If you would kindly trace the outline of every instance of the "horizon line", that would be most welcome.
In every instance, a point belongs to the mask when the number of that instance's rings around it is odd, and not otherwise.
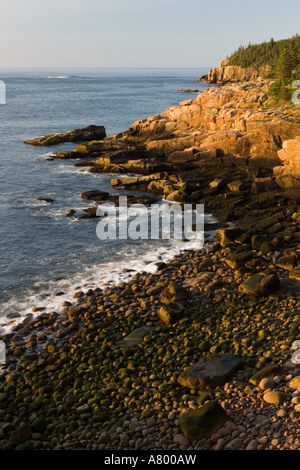
[[[9,69],[43,69],[54,68],[67,70],[65,69],[108,69],[106,68],[113,69],[111,68],[120,69],[128,68],[133,69],[190,69],[209,68],[213,68],[210,66],[202,66],[186,67],[182,66],[176,67],[174,66],[170,67],[148,66],[102,66],[94,67],[90,66],[84,67],[74,67],[52,66],[15,66],[1,67],[0,65],[0,70]]]

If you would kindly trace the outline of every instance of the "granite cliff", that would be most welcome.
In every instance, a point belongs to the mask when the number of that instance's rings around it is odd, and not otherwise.
[[[229,59],[225,59],[225,60],[221,62],[218,68],[212,68],[208,73],[204,75],[199,78],[199,82],[202,82],[220,84],[233,83],[247,81],[253,81],[261,79],[266,74],[268,70],[268,66],[259,66],[244,67],[233,65],[228,65]]]
[[[196,166],[241,165],[272,167],[279,165],[278,151],[282,149],[283,141],[293,139],[300,134],[300,106],[277,108],[269,108],[267,94],[268,84],[267,80],[259,82],[246,82],[210,88],[199,94],[195,99],[181,102],[179,106],[175,106],[158,115],[135,122],[129,130],[118,136],[119,140],[137,144],[143,144],[147,150],[151,152],[170,163],[182,164],[191,163]]]

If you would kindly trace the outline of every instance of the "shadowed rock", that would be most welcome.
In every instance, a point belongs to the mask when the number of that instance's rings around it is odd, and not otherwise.
[[[182,413],[179,420],[179,424],[182,432],[189,441],[200,440],[198,439],[207,438],[224,424],[227,420],[227,414],[220,404],[214,401],[210,401],[201,407],[202,408],[192,410]]]
[[[239,288],[240,292],[258,297],[268,296],[273,293],[277,291],[280,286],[280,281],[276,273],[269,275],[260,274],[256,274],[250,278],[246,280],[243,284],[241,284]]]
[[[212,388],[222,385],[239,369],[243,366],[243,361],[238,357],[225,354],[216,354],[214,355],[210,355],[203,358],[185,371],[179,376],[178,381],[181,385],[194,389],[199,389],[207,387]]]

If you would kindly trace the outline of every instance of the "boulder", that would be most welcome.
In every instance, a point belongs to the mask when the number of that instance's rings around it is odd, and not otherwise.
[[[104,191],[96,190],[89,190],[91,191],[87,191],[81,194],[81,197],[84,199],[96,201],[101,201],[105,200],[109,197],[109,193]]]
[[[162,306],[161,307],[159,311],[159,317],[164,324],[169,325],[175,324],[183,315],[185,310],[184,304],[183,303],[175,302],[171,302],[167,304]]]
[[[256,274],[248,279],[238,287],[240,292],[258,297],[268,296],[275,292],[279,289],[280,285],[280,281],[276,273],[268,275],[262,274]]]
[[[242,229],[234,227],[229,227],[231,228],[225,228],[219,229],[216,231],[215,240],[223,247],[224,247],[233,242],[238,238],[244,233]]]
[[[212,354],[202,358],[188,369],[180,374],[178,381],[180,385],[188,387],[192,389],[213,388],[222,385],[228,381],[228,379],[232,377],[237,370],[243,367],[243,362],[241,358],[227,354]]]
[[[193,148],[189,148],[191,149],[187,149],[180,151],[179,150],[172,153],[168,156],[167,161],[171,163],[176,164],[186,163],[194,160],[194,156],[196,152],[197,151]]]
[[[145,336],[149,335],[154,328],[146,326],[142,326],[142,327],[134,329],[131,333],[121,340],[116,343],[116,347],[120,347],[121,348],[123,347],[128,348],[135,347],[142,343],[145,337]]]
[[[263,192],[275,191],[279,189],[278,185],[276,183],[272,178],[268,177],[266,178],[256,178],[253,183],[251,188],[251,192],[255,194]]]
[[[241,251],[243,252],[238,252],[228,255],[223,258],[224,262],[231,268],[233,269],[237,269],[244,266],[246,262],[250,260],[252,257],[252,253],[247,251]]]
[[[179,285],[174,282],[171,282],[162,293],[160,297],[160,301],[165,304],[168,304],[172,302],[185,302],[188,298],[188,294],[187,290],[183,287]]]
[[[37,200],[42,201],[49,203],[53,203],[54,201],[54,199],[47,197],[38,197]]]
[[[236,180],[231,182],[227,185],[229,189],[229,190],[233,192],[237,192],[241,191],[245,188],[245,184],[240,180]]]
[[[179,425],[184,436],[190,441],[199,440],[204,438],[208,438],[224,424],[227,420],[227,414],[220,404],[214,401],[210,401],[198,409],[194,409],[181,414],[179,420]]]
[[[294,253],[289,253],[291,254],[287,254],[281,257],[277,260],[276,265],[277,266],[283,269],[290,271],[292,271],[297,264],[297,260],[298,258],[296,254]]]
[[[166,197],[167,202],[168,201],[175,202],[188,202],[189,198],[187,193],[185,191],[181,190],[176,190],[172,192]]]

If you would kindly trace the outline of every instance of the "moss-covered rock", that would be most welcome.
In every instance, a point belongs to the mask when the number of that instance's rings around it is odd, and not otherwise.
[[[263,378],[274,378],[275,376],[283,373],[283,368],[281,365],[275,364],[277,365],[269,365],[263,368],[257,372],[251,377],[249,381],[254,385],[258,385]]]
[[[212,401],[207,403],[198,409],[191,410],[181,414],[179,421],[179,424],[182,432],[189,441],[199,440],[208,437],[225,423],[227,419],[226,411],[216,401]]]

